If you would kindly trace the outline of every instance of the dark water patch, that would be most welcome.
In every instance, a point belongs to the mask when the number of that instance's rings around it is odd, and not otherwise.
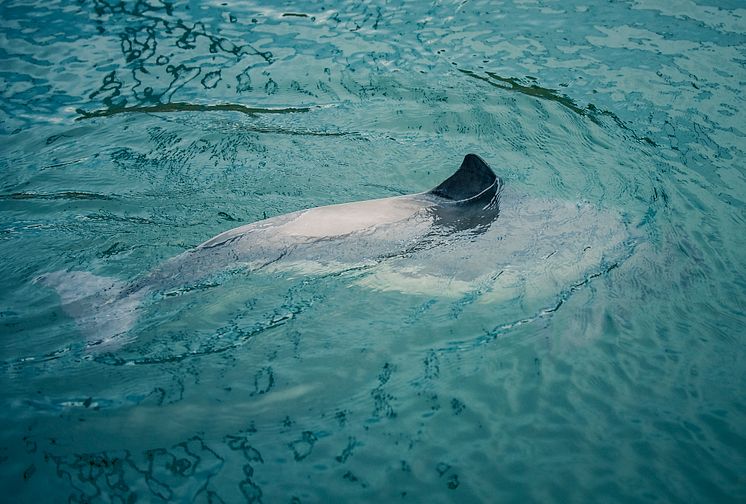
[[[142,246],[133,246],[123,242],[117,241],[107,248],[97,254],[97,257],[102,258],[106,258],[134,250],[134,249],[144,247]]]
[[[458,68],[459,71],[473,78],[480,80],[498,88],[521,93],[525,95],[556,102],[574,112],[580,115],[587,115],[587,110],[580,107],[570,98],[565,95],[558,94],[557,90],[544,88],[535,84],[528,85],[521,83],[519,79],[502,77],[492,72],[486,71],[486,77],[475,72],[469,70]]]
[[[581,116],[587,117],[595,123],[600,125],[599,117],[603,116],[608,117],[619,127],[629,132],[637,140],[652,146],[658,145],[649,136],[639,136],[626,125],[617,115],[610,111],[597,108],[594,104],[590,103],[584,107],[579,106],[572,98],[560,93],[554,89],[546,88],[533,84],[524,83],[519,79],[511,77],[502,77],[493,72],[485,71],[486,76],[467,69],[458,68],[458,71],[471,77],[487,83],[496,88],[519,93],[543,100],[552,101]],[[527,77],[528,80],[535,81],[535,78]]]
[[[197,498],[203,497],[209,500],[210,492],[207,485],[190,486],[190,481],[196,477],[206,477],[206,484],[224,467],[225,459],[197,435],[187,440],[169,447],[150,449],[143,453],[133,453],[129,450],[116,450],[100,452],[58,455],[48,450],[43,458],[54,467],[58,478],[69,480],[72,492],[68,495],[70,501],[87,502],[104,496],[117,498],[124,502],[133,502],[143,495],[137,488],[138,480],[145,479],[147,496],[169,501],[179,495]]]
[[[347,445],[340,454],[335,458],[338,462],[342,464],[346,463],[348,459],[352,456],[355,448],[361,445],[356,439],[355,437],[349,437]]]
[[[133,86],[128,91],[124,84],[129,78],[123,68],[119,75],[115,70],[106,76],[102,86],[89,96],[93,98],[99,95],[107,106],[123,105],[134,99],[140,104],[165,101],[188,83],[202,75],[201,83],[203,89],[213,89],[221,79],[221,69],[210,64],[194,65],[194,58],[188,55],[208,45],[210,54],[223,57],[248,59],[255,57],[255,64],[269,64],[274,61],[271,51],[262,51],[240,37],[227,37],[213,31],[206,22],[189,20],[189,7],[177,9],[172,5],[152,5],[141,2],[131,5],[123,2],[115,5],[96,1],[93,6],[93,12],[99,20],[98,30],[119,32],[121,54],[130,70]],[[239,78],[235,84],[246,90],[246,81]],[[161,68],[166,69],[165,80],[158,80]],[[161,52],[162,47],[172,49]],[[127,91],[135,95],[127,97]]]
[[[118,200],[118,196],[112,195],[86,192],[74,191],[61,191],[63,192],[47,193],[25,192],[21,192],[9,194],[0,194],[0,200]]]
[[[158,224],[156,221],[148,218],[125,215],[126,216],[117,215],[110,212],[103,211],[97,213],[85,215],[84,219],[94,222],[110,222],[129,223],[139,225],[145,225],[143,224],[151,225]]]
[[[318,441],[318,437],[312,431],[303,431],[300,438],[288,444],[288,447],[292,450],[295,461],[301,461],[310,455],[316,442]]]
[[[233,222],[237,222],[242,220],[234,217],[228,213],[227,212],[219,211],[217,215],[222,218],[221,219],[221,220]]]
[[[366,137],[356,132],[334,131],[316,131],[308,129],[290,129],[283,127],[276,127],[249,125],[243,125],[241,129],[264,134],[273,134],[297,136],[335,137],[356,137],[362,140],[368,140]]]
[[[225,103],[219,104],[198,104],[179,102],[165,103],[153,105],[143,105],[112,107],[93,111],[86,111],[82,109],[77,109],[76,112],[81,115],[75,120],[80,120],[101,117],[106,117],[126,113],[158,113],[181,112],[199,112],[222,111],[238,112],[252,116],[260,114],[278,114],[301,113],[308,112],[315,107],[298,107],[272,108],[250,107],[238,104]]]

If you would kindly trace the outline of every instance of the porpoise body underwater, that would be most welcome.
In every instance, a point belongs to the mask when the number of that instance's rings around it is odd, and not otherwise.
[[[58,291],[63,309],[75,319],[90,348],[112,350],[128,341],[126,336],[137,320],[143,304],[157,302],[158,297],[180,295],[211,284],[226,270],[241,270],[254,275],[286,270],[302,275],[348,273],[351,284],[375,290],[436,297],[456,297],[477,292],[482,303],[497,303],[512,299],[545,297],[550,300],[608,269],[613,268],[629,254],[631,235],[620,211],[601,209],[589,203],[530,197],[510,188],[481,157],[468,153],[457,171],[436,187],[423,193],[311,208],[273,217],[228,230],[173,258],[128,283],[79,271],[59,271],[40,276],[37,281]]]

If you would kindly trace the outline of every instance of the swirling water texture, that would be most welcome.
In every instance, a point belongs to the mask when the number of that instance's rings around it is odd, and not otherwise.
[[[744,369],[744,196],[746,11],[737,4],[686,1],[617,3],[444,1],[428,3],[289,2],[278,8],[257,3],[79,2],[2,2],[0,35],[1,131],[0,227],[3,406],[0,470],[3,490],[21,500],[115,500],[288,501],[427,499],[438,501],[742,501],[746,496],[746,413]],[[30,281],[43,272],[70,268],[129,279],[225,228],[310,206],[425,190],[447,175],[466,149],[483,154],[509,183],[531,194],[624,209],[628,225],[639,232],[638,244],[627,261],[573,290],[553,316],[534,318],[525,305],[484,306],[477,291],[455,301],[350,290],[348,277],[299,278],[288,274],[248,281],[238,273],[202,291],[168,299],[143,318],[135,341],[120,351],[94,356],[82,352],[79,333],[52,296]]]

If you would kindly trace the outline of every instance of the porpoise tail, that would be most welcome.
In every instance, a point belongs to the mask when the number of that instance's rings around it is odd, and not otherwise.
[[[111,351],[131,341],[129,335],[147,295],[149,303],[164,297],[189,293],[208,281],[220,283],[223,273],[240,270],[270,274],[277,271],[298,272],[307,275],[356,271],[356,284],[377,290],[452,297],[469,302],[532,304],[538,309],[608,269],[607,265],[624,259],[629,233],[618,211],[599,209],[589,203],[533,198],[507,187],[480,156],[468,153],[453,174],[428,192],[322,206],[291,212],[230,229],[174,257],[127,283],[82,272],[56,272],[41,277],[39,282],[58,291],[64,311],[75,318],[90,351]]]
[[[99,276],[83,271],[59,271],[39,276],[35,281],[55,290],[59,296],[64,312],[74,319],[81,332],[85,335],[87,342],[87,349],[114,351],[128,341],[124,336],[135,323],[137,316],[137,309],[142,299],[142,295],[132,295],[122,296],[126,283],[107,277]]]

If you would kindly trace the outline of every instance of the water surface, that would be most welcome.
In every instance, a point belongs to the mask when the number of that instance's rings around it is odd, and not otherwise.
[[[441,1],[373,6],[366,2],[288,2],[271,6],[248,2],[8,2],[0,6],[1,145],[0,152],[0,369],[2,373],[0,456],[1,489],[17,501],[287,501],[736,502],[746,499],[745,260],[744,199],[746,12],[739,2],[639,1],[622,3]],[[533,198],[585,204],[622,214],[631,238],[622,260],[545,291],[539,300],[519,297],[503,302],[483,302],[480,290],[461,296],[368,289],[347,275],[277,271],[266,275],[227,274],[210,287],[145,303],[126,343],[109,351],[91,351],[74,320],[62,310],[57,294],[32,280],[52,271],[82,271],[128,281],[230,227],[299,209],[425,191],[451,174],[467,151],[481,154],[512,189]]]

